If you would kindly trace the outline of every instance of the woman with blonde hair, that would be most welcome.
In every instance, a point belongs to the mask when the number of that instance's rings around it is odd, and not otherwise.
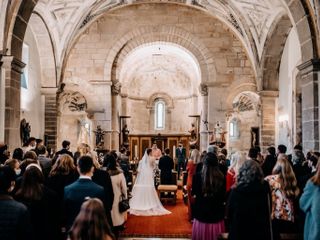
[[[231,189],[234,185],[236,183],[236,179],[240,168],[247,159],[246,158],[246,154],[243,152],[241,152],[239,151],[232,155],[231,164],[227,172],[226,179],[226,192],[229,193]]]
[[[61,154],[63,155],[60,155],[50,171],[46,184],[49,188],[53,189],[58,195],[60,200],[62,201],[64,192],[64,187],[72,183],[78,179],[79,175],[75,166],[73,160],[70,155],[66,154]]]
[[[271,188],[272,202],[272,211],[271,215],[274,235],[274,239],[280,239],[280,232],[287,232],[294,228],[293,224],[295,220],[294,218],[295,214],[294,203],[299,194],[299,189],[297,185],[297,181],[287,156],[282,154],[278,158],[277,162],[273,170],[272,175],[266,177],[265,180],[268,181]]]
[[[81,209],[72,226],[70,232],[70,240],[110,240],[114,239],[113,235],[110,229],[102,202],[98,198],[93,198],[86,201],[82,204]]]

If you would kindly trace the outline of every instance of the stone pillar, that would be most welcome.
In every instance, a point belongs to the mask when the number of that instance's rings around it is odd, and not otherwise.
[[[259,93],[261,100],[261,115],[260,134],[261,132],[260,138],[260,142],[261,150],[264,151],[270,146],[274,146],[275,144],[276,128],[276,117],[277,107],[278,109],[277,103],[278,95],[279,95],[278,91],[262,91]]]
[[[41,91],[42,95],[44,95],[45,99],[45,125],[44,123],[45,128],[44,135],[46,141],[47,139],[47,146],[52,148],[54,150],[58,149],[57,148],[57,127],[58,123],[57,104],[57,88],[42,88]],[[60,142],[58,147],[60,147]]]
[[[111,143],[112,150],[119,150],[120,133],[119,118],[119,106],[121,103],[120,95],[121,89],[121,85],[117,80],[116,83],[115,81],[111,87],[112,103],[111,117],[112,115],[111,121],[112,135],[111,133],[112,138]]]
[[[208,139],[209,135],[208,130],[207,128],[208,124],[206,126],[205,122],[207,123],[208,121],[208,89],[207,85],[203,84],[200,85],[200,90],[202,102],[202,109],[200,119],[200,152],[207,150],[208,144]]]
[[[0,55],[0,142],[3,142],[5,139],[4,133],[5,125],[5,70],[2,66],[3,62],[1,61],[2,55]]]
[[[303,147],[304,151],[314,150],[319,152],[319,100],[320,102],[319,96],[320,65],[320,59],[313,59],[298,66],[298,68],[300,71],[301,77],[302,111],[302,139]]]
[[[5,118],[4,125],[4,140],[8,145],[11,151],[12,150],[17,147],[21,147],[20,132],[20,97],[21,75],[25,64],[19,60],[12,56],[3,56],[1,60],[2,64],[2,78],[4,75],[5,84],[4,82],[5,90],[1,90],[1,93],[4,92],[4,97],[5,101],[4,108],[4,114]],[[4,83],[1,79],[1,85]],[[3,111],[3,107],[1,110]]]

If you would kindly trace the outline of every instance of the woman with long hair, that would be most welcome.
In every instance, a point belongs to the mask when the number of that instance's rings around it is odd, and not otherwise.
[[[265,178],[267,182],[268,181],[271,188],[272,202],[272,215],[271,213],[274,235],[274,239],[280,239],[280,232],[290,232],[290,230],[294,228],[293,224],[295,220],[295,212],[294,203],[299,194],[299,189],[297,185],[297,181],[293,171],[290,163],[286,155],[279,156],[276,164],[272,172],[273,175],[271,175]]]
[[[72,226],[70,230],[70,240],[110,240],[115,239],[110,229],[102,202],[98,198],[93,198],[86,201],[82,204],[81,209]]]
[[[217,156],[213,153],[207,153],[204,158],[202,171],[193,176],[192,191],[192,195],[195,200],[193,211],[194,221],[193,219],[192,239],[197,240],[214,240],[218,239],[218,235],[225,231],[224,220],[225,204],[225,181],[224,176],[219,169],[218,160]]]
[[[259,164],[255,161],[250,159],[244,162],[240,168],[238,173],[235,187],[231,189],[231,190],[228,202],[227,213],[227,217],[230,223],[229,228],[229,240],[271,240],[272,238],[271,220],[270,216],[271,212],[270,188],[267,182],[263,178],[263,173]]]
[[[67,154],[64,154],[60,155],[50,171],[48,178],[46,182],[46,185],[57,193],[60,200],[63,201],[64,187],[72,183],[78,179],[79,175],[75,166],[73,160],[71,156]]]
[[[247,160],[246,157],[245,153],[241,152],[236,152],[236,153],[232,155],[231,164],[227,172],[226,179],[226,192],[229,193],[231,189],[235,184],[236,182],[236,178],[239,172],[239,170],[243,163]]]
[[[34,239],[53,239],[51,240],[59,239],[59,230],[60,232],[59,223],[60,218],[59,213],[59,207],[57,196],[55,192],[48,188],[43,185],[44,177],[40,166],[36,164],[31,164],[27,166],[22,178],[21,188],[17,191],[16,195],[16,199],[26,205],[31,216],[31,223],[33,227],[34,233]]]
[[[304,228],[304,240],[316,240],[320,239],[320,206],[319,202],[320,198],[320,162],[318,162],[317,167],[315,174],[308,182],[300,199],[300,208],[306,213],[306,218]]]

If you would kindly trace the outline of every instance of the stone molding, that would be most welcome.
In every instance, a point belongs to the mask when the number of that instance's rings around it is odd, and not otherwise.
[[[310,59],[310,60],[303,63],[298,66],[297,67],[303,76],[311,72],[316,72],[320,71],[320,59]]]
[[[4,68],[8,68],[10,67],[13,71],[18,73],[21,74],[23,73],[23,69],[27,65],[15,57],[13,56],[7,55],[3,55],[1,56],[0,57],[0,65],[1,67],[3,63]]]
[[[257,93],[261,96],[259,97],[266,98],[275,98],[279,97],[279,91],[268,90],[264,90]]]
[[[201,83],[199,87],[199,89],[201,96],[208,96],[208,86],[205,84]]]

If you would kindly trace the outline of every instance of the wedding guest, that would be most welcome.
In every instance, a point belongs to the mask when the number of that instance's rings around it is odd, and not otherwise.
[[[192,239],[197,240],[210,240],[208,239],[216,240],[219,234],[223,233],[225,231],[224,220],[225,206],[224,208],[225,198],[225,180],[223,175],[219,169],[217,156],[213,153],[207,153],[204,159],[203,168],[201,174],[198,173],[194,176],[192,186],[192,195],[195,199],[193,212],[194,218],[192,230]]]
[[[17,192],[15,198],[20,202],[27,206],[29,212],[31,217],[31,223],[33,227],[34,239],[42,239],[55,240],[59,238],[60,229],[58,223],[60,222],[59,209],[57,194],[50,189],[43,185],[44,181],[44,177],[40,166],[36,164],[31,164],[27,166],[22,178],[21,188]]]
[[[112,185],[114,196],[114,198],[111,213],[113,225],[113,231],[115,234],[117,238],[118,236],[120,231],[124,229],[124,225],[127,213],[128,212],[122,212],[122,214],[119,210],[119,201],[121,201],[121,199],[127,199],[127,188],[125,179],[124,175],[122,171],[117,165],[116,159],[115,159],[113,155],[111,155],[109,159],[109,161],[108,172],[111,177]]]
[[[166,147],[164,156],[161,157],[159,161],[159,169],[161,170],[160,175],[160,183],[163,184],[176,184],[173,182],[172,175],[172,171],[174,167],[174,163],[172,158],[170,156],[170,149]]]
[[[279,146],[278,144],[277,151],[277,155],[282,154],[286,154],[287,148],[285,145],[281,144]]]
[[[272,171],[276,163],[277,159],[276,153],[276,149],[273,147],[268,147],[267,150],[267,155],[262,165],[262,169],[264,174],[264,176],[268,176],[272,174]]]
[[[70,143],[71,145],[70,141],[66,140],[65,139],[62,143],[62,149],[56,152],[52,160],[52,165],[54,165],[60,155],[67,154],[71,157],[73,158],[73,156],[72,152],[68,151],[70,150]]]
[[[23,150],[21,148],[17,148],[15,149],[14,149],[13,153],[12,158],[18,160],[20,163],[23,159]]]
[[[24,156],[23,160],[28,159],[38,160],[38,158],[37,154],[33,151],[27,151],[24,155]]]
[[[300,199],[300,208],[306,213],[306,218],[304,228],[304,240],[320,240],[320,206],[319,202],[320,198],[320,165],[318,162],[318,166],[314,176],[309,180]]]
[[[255,148],[250,148],[248,153],[248,157],[252,160],[256,161],[258,164],[262,164],[261,163],[258,159],[258,152],[257,148],[253,147]]]
[[[4,163],[8,158],[9,160],[9,157],[7,153],[8,149],[8,146],[2,142],[0,142],[0,165],[3,164],[4,164]]]
[[[281,155],[279,157],[271,175],[265,178],[268,181],[271,188],[272,200],[272,215],[271,213],[273,227],[274,239],[280,239],[280,233],[285,232],[289,232],[294,228],[295,216],[295,212],[294,203],[299,194],[299,189],[297,186],[297,181],[291,166],[288,160],[286,155]]]
[[[16,177],[19,177],[21,173],[20,165],[18,160],[14,159],[8,159],[7,161],[6,159],[5,166],[8,166],[15,171],[16,175]]]
[[[30,223],[30,218],[26,206],[16,201],[12,198],[10,194],[14,187],[15,181],[15,173],[9,166],[0,167],[0,240],[17,240],[32,239],[32,231]]]
[[[52,166],[52,161],[51,159],[47,157],[47,151],[45,146],[43,145],[39,145],[37,149],[38,155],[38,160],[42,169],[45,179],[47,178],[51,170]]]
[[[81,209],[74,222],[71,228],[70,233],[70,240],[84,240],[86,239],[91,240],[110,240],[115,239],[111,231],[105,214],[105,210],[103,204],[99,199],[95,198],[91,198],[82,204]]]
[[[200,161],[200,153],[198,149],[197,150],[196,145],[192,145],[190,146],[191,152],[190,158],[188,161],[186,171],[187,169],[187,181],[186,186],[187,190],[188,202],[188,219],[190,222],[193,218],[192,210],[194,206],[194,199],[192,196],[192,184],[194,175],[196,171],[196,167],[197,165]]]
[[[229,230],[229,240],[272,240],[271,220],[270,217],[271,213],[270,200],[271,202],[270,188],[267,182],[263,178],[263,174],[259,164],[255,161],[250,159],[244,162],[240,168],[237,177],[237,183],[235,187],[231,189],[227,210],[228,215],[228,219],[230,223]]]
[[[239,170],[243,163],[247,160],[246,157],[245,153],[240,152],[236,152],[236,153],[232,155],[232,162],[227,172],[226,179],[226,192],[228,193],[230,192],[232,187],[235,185],[237,176],[239,174]]]
[[[180,176],[181,170],[184,171],[186,166],[185,167],[186,155],[186,150],[183,146],[182,142],[179,142],[178,148],[176,148],[176,155],[175,155],[177,159],[177,165],[178,179]]]

